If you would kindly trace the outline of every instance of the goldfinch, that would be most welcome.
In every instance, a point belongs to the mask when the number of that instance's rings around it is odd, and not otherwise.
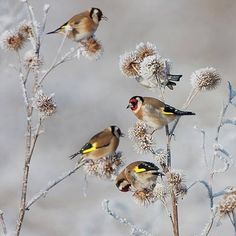
[[[86,39],[90,37],[94,34],[98,27],[99,23],[102,19],[107,19],[103,14],[101,10],[97,8],[92,8],[88,10],[74,16],[70,19],[64,24],[55,30],[48,33],[47,34],[59,33],[63,34],[67,34],[67,37],[77,42],[82,41],[80,40]]]
[[[123,134],[120,129],[116,126],[111,126],[107,128],[93,136],[79,151],[70,156],[70,159],[72,159],[81,153],[81,157],[80,161],[84,160],[85,159],[98,159],[114,153],[116,150],[119,144],[119,138],[124,135]]]
[[[151,190],[156,186],[156,182],[158,177],[163,175],[160,171],[159,173],[159,169],[157,166],[150,162],[144,161],[135,161],[127,166],[117,177],[116,180],[116,185],[119,190],[123,192],[126,192],[132,190],[142,190],[146,189]]]
[[[195,113],[187,111],[182,111],[175,108],[169,105],[168,105],[157,99],[152,97],[147,97],[135,96],[131,98],[130,99],[127,108],[130,108],[138,119],[143,121],[147,123],[147,124],[155,129],[160,129],[174,120],[178,117],[180,116],[189,115],[195,115]]]

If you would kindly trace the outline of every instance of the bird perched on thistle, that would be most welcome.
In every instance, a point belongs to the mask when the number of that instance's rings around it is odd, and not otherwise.
[[[150,162],[144,161],[136,161],[125,167],[125,169],[117,176],[116,181],[116,185],[119,190],[123,192],[126,192],[132,190],[136,191],[137,190],[152,190],[156,185],[156,183],[158,176],[163,176],[163,175],[160,171],[159,173],[159,168],[154,164]]]
[[[187,111],[182,111],[164,103],[156,98],[150,97],[133,96],[129,101],[127,108],[130,108],[138,119],[143,121],[147,123],[149,126],[154,128],[155,129],[160,129],[168,124],[177,118],[177,117],[187,115],[195,115],[195,113]]]
[[[72,159],[78,155],[80,154],[81,156],[79,162],[83,161],[85,159],[89,159],[96,160],[100,158],[105,157],[108,155],[115,153],[116,150],[119,144],[119,141],[120,137],[124,136],[120,129],[116,126],[109,126],[109,127],[98,133],[91,138],[79,151],[75,153],[70,156],[70,159]]]
[[[78,42],[84,39],[86,39],[90,38],[94,34],[98,27],[99,23],[102,19],[107,19],[103,14],[101,10],[97,8],[92,8],[88,10],[78,14],[74,16],[61,26],[55,30],[48,33],[46,34],[60,33],[65,35],[66,34],[68,38],[73,40],[74,41]]]

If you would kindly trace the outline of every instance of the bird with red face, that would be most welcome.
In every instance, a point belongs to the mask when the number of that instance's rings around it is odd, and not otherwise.
[[[167,125],[178,117],[186,115],[195,115],[195,113],[187,111],[182,111],[175,108],[171,106],[166,104],[159,100],[155,98],[151,97],[133,96],[129,101],[127,108],[130,108],[136,117],[140,120],[146,122],[149,126],[154,128],[155,129],[160,129]]]

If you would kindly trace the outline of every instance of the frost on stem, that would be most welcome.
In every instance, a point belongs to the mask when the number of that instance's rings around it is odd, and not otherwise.
[[[40,112],[43,117],[47,117],[50,116],[56,112],[56,107],[57,107],[53,99],[54,94],[52,94],[49,96],[45,95],[42,90],[38,90],[33,99],[33,106]]]
[[[114,179],[117,175],[120,169],[124,164],[122,158],[121,160],[122,154],[121,152],[120,152],[115,153],[115,154],[95,160],[87,159],[83,167],[86,173],[89,175],[98,177],[102,179]]]
[[[233,213],[236,207],[236,191],[226,194],[221,200],[220,199],[219,206],[218,210],[221,217],[228,216],[229,213]]]
[[[91,37],[88,39],[84,40],[79,43],[80,44],[80,48],[78,50],[78,54],[77,52],[78,58],[80,54],[87,58],[91,60],[99,60],[102,55],[104,50],[103,49],[101,42],[96,39],[97,38]]]
[[[134,148],[137,152],[141,154],[149,152],[152,150],[153,146],[155,143],[152,136],[153,129],[146,124],[146,123],[142,121],[138,121],[135,125],[128,130],[129,137],[134,144]]]
[[[104,199],[102,203],[102,207],[104,210],[105,211],[116,220],[120,222],[119,223],[129,226],[131,229],[131,234],[129,235],[139,235],[141,234],[147,236],[151,236],[151,234],[144,230],[145,229],[139,228],[135,225],[127,220],[127,219],[120,216],[110,209],[109,204],[109,200]]]
[[[217,72],[215,68],[211,67],[205,67],[207,68],[202,68],[192,73],[191,78],[191,82],[193,89],[196,89],[200,91],[205,90],[212,90],[216,88],[220,83],[221,81],[221,77]]]

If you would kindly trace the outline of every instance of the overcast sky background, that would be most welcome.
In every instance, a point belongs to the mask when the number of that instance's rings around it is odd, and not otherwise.
[[[119,70],[119,56],[126,51],[133,50],[138,43],[148,41],[156,45],[161,55],[170,59],[173,64],[173,73],[184,75],[174,92],[167,92],[167,103],[178,108],[182,106],[191,88],[189,80],[191,74],[194,70],[208,66],[214,66],[222,76],[222,83],[216,90],[200,94],[190,107],[197,116],[183,118],[176,130],[176,139],[172,145],[173,159],[172,164],[175,169],[181,169],[185,172],[187,186],[197,179],[207,178],[201,154],[201,135],[193,126],[206,129],[207,153],[209,157],[213,154],[212,146],[222,102],[227,100],[227,80],[236,88],[235,72],[236,64],[236,32],[235,28],[236,14],[236,2],[232,0],[177,0],[173,1],[159,0],[112,0],[88,1],[76,0],[56,0],[41,1],[31,0],[38,22],[42,20],[42,10],[45,3],[51,4],[46,27],[46,32],[55,29],[75,14],[92,7],[99,7],[108,18],[108,22],[102,21],[96,33],[97,38],[101,41],[104,47],[104,54],[99,61],[90,61],[83,58],[64,64],[51,73],[43,87],[47,93],[55,93],[55,98],[59,111],[44,123],[45,133],[40,136],[31,165],[29,188],[29,197],[63,172],[73,167],[74,162],[69,161],[67,157],[82,146],[94,134],[112,124],[118,125],[125,134],[137,119],[130,111],[125,109],[130,97],[137,95],[145,95],[158,97],[158,93],[146,90],[133,80],[124,78]],[[60,184],[48,194],[46,198],[36,203],[26,215],[22,235],[27,236],[72,236],[76,235],[91,236],[96,235],[109,236],[129,235],[129,228],[118,223],[102,210],[101,203],[104,199],[110,199],[112,209],[138,226],[144,228],[154,235],[171,235],[171,226],[164,210],[159,203],[147,208],[141,207],[134,202],[129,193],[122,193],[117,190],[114,183],[90,178],[86,199],[83,195],[84,173],[78,172]],[[14,53],[0,50],[0,69],[1,73],[0,100],[1,113],[0,120],[0,209],[4,211],[8,226],[13,229],[18,211],[23,170],[25,139],[25,113],[20,86],[16,72],[7,65],[17,63]],[[206,190],[201,186],[195,186],[179,205],[181,235],[186,236],[199,234],[208,220],[210,212]],[[28,15],[19,0],[0,0],[0,32],[15,26]],[[61,35],[47,35],[42,45],[42,53],[46,69],[53,59],[62,39]],[[127,164],[135,160],[146,160],[153,161],[151,155],[138,155],[133,151],[131,141],[125,136],[118,149],[123,152]],[[235,127],[227,126],[222,132],[220,142],[235,158]],[[229,185],[235,185],[235,164],[228,172],[215,178],[214,189],[218,191]],[[210,235],[218,236],[225,235],[233,235],[233,227],[226,218],[217,228],[215,224]],[[158,147],[164,147],[164,129],[158,133]],[[64,53],[76,44],[71,41],[67,40],[63,49]],[[235,110],[231,109],[228,117],[236,117]]]

